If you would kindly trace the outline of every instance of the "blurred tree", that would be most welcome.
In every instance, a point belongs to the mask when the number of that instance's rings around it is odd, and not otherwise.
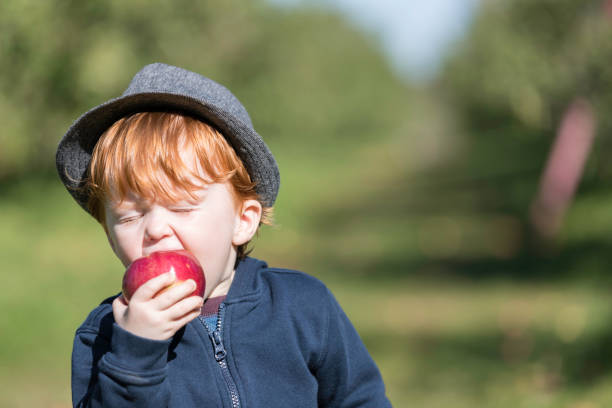
[[[612,107],[612,25],[610,0],[495,0],[483,3],[470,32],[464,40],[456,45],[439,78],[419,99],[418,113],[405,129],[403,154],[409,163],[427,162],[420,166],[404,165],[396,173],[388,172],[387,181],[378,183],[370,195],[347,208],[330,208],[320,228],[350,243],[345,246],[354,254],[346,259],[352,271],[386,271],[396,274],[411,272],[459,273],[476,276],[502,275],[523,278],[564,274],[605,277],[612,261],[608,255],[612,249],[612,200],[610,192],[612,177],[610,132],[612,121],[607,113]],[[557,210],[556,219],[548,221],[557,235],[547,235],[534,227],[530,213],[555,138],[562,133],[586,142],[565,148],[560,160],[551,161],[566,173],[567,182],[545,187],[543,197],[561,197],[564,201],[539,210],[549,213]],[[569,212],[570,222],[561,223],[578,184],[577,207]],[[329,251],[330,260],[337,258],[338,246]],[[568,132],[561,124],[567,122],[575,129]],[[534,215],[545,200],[537,203]],[[589,147],[594,133],[594,149]],[[561,186],[567,191],[553,191]]]
[[[461,124],[462,150],[439,171],[440,177],[451,181],[443,196],[471,194],[479,204],[465,210],[482,216],[504,214],[515,220],[514,226],[519,225],[520,237],[514,251],[505,254],[521,263],[500,265],[487,263],[485,259],[495,259],[494,253],[480,258],[488,270],[498,267],[524,270],[525,274],[579,270],[585,259],[601,253],[602,247],[608,249],[612,244],[602,236],[596,238],[598,242],[562,237],[573,242],[556,262],[547,267],[529,258],[543,249],[534,238],[529,220],[529,204],[534,198],[546,159],[564,114],[576,100],[583,100],[594,107],[593,117],[597,125],[595,144],[582,180],[581,193],[601,193],[611,186],[612,167],[606,158],[612,151],[609,135],[612,125],[608,112],[612,107],[612,69],[609,62],[612,58],[612,21],[608,12],[609,1],[593,0],[498,0],[483,3],[481,11],[465,41],[457,45],[454,54],[448,61],[437,87],[455,109]],[[496,236],[517,235],[499,224],[500,228],[494,228],[482,238],[488,240]],[[584,219],[582,223],[594,225],[601,221],[596,219]]]
[[[607,62],[612,52],[612,43],[609,39],[612,29],[610,19],[603,11],[604,3],[600,0],[544,0],[535,2],[526,0],[486,2],[466,42],[458,47],[454,57],[447,64],[442,84],[448,86],[449,93],[462,109],[471,123],[482,123],[489,119],[495,125],[497,118],[512,118],[527,129],[550,129],[556,126],[560,113],[577,94],[596,99],[599,106],[609,102],[610,86],[612,79],[612,70]]]
[[[306,147],[349,139],[359,140],[375,137],[375,129],[390,127],[397,116],[396,99],[404,97],[404,92],[373,45],[340,19],[314,10],[294,12],[279,10],[261,1],[218,0],[202,2],[184,0],[122,1],[96,1],[56,0],[45,2],[30,0],[7,0],[0,3],[0,121],[3,125],[0,135],[0,178],[52,168],[55,146],[72,121],[85,110],[121,93],[134,73],[144,64],[159,61],[181,66],[204,74],[228,86],[248,108],[257,128],[270,143],[281,137],[291,139],[290,145]]]

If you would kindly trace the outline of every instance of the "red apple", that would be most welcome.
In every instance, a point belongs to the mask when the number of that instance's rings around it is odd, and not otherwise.
[[[155,252],[147,256],[137,259],[130,264],[126,270],[123,278],[122,289],[124,298],[128,301],[136,290],[143,284],[149,280],[161,274],[168,272],[173,269],[176,275],[176,281],[164,290],[189,279],[195,280],[196,288],[191,295],[203,296],[205,288],[205,277],[202,268],[196,258],[187,251],[182,250],[180,251],[165,251]]]

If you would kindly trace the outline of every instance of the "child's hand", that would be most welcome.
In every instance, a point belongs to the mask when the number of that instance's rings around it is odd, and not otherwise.
[[[188,280],[159,293],[163,289],[173,283],[176,278],[172,271],[151,279],[136,290],[128,303],[121,295],[115,299],[112,304],[115,321],[123,329],[141,337],[157,340],[166,340],[173,336],[179,329],[198,316],[204,299],[198,296],[189,296],[195,289],[196,284],[193,280]]]

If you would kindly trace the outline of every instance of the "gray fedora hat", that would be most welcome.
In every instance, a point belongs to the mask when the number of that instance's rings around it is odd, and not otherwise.
[[[264,206],[272,206],[277,196],[280,184],[279,172],[275,159],[261,137],[254,129],[250,118],[245,108],[228,89],[212,80],[196,73],[181,68],[159,63],[155,63],[146,66],[135,75],[128,87],[120,97],[112,99],[88,111],[75,121],[59,143],[56,155],[56,167],[62,181],[75,200],[86,210],[89,197],[82,187],[86,178],[93,149],[99,138],[112,124],[121,118],[138,112],[159,111],[174,111],[184,113],[209,123],[221,132],[240,157],[256,186],[257,192]]]

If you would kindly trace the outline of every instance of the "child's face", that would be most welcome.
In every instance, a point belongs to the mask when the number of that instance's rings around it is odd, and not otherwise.
[[[254,233],[245,232],[245,215],[243,209],[238,210],[228,183],[203,185],[197,192],[197,200],[172,203],[149,202],[131,194],[122,203],[110,201],[105,204],[107,235],[113,250],[125,266],[140,257],[162,250],[187,250],[197,257],[205,272],[206,284],[205,297],[226,294],[233,277],[236,254],[235,247],[248,241]]]

